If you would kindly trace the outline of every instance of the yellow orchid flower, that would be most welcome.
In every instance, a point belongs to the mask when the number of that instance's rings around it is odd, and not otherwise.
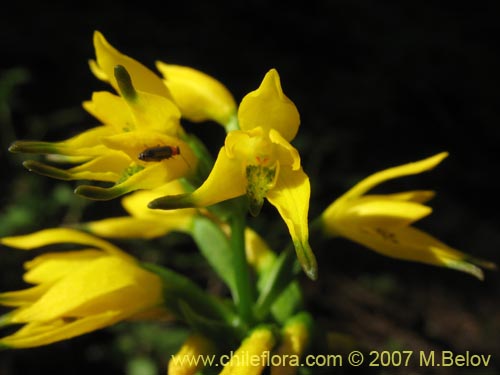
[[[179,107],[183,117],[193,122],[200,122],[211,120],[216,122],[223,126],[227,127],[232,125],[236,117],[237,105],[230,91],[221,83],[212,77],[191,67],[169,64],[158,61],[156,64],[158,70],[162,73],[165,83],[173,97],[174,101]]]
[[[80,195],[93,199],[111,199],[134,190],[153,188],[172,180],[192,174],[197,164],[197,159],[190,147],[183,139],[184,131],[180,124],[181,113],[172,100],[170,94],[160,78],[141,64],[111,47],[100,33],[96,32],[94,38],[97,61],[90,64],[92,69],[99,78],[107,81],[115,88],[119,95],[108,92],[95,92],[91,100],[83,103],[83,107],[103,124],[64,141],[58,142],[16,141],[11,147],[9,151],[40,154],[48,154],[51,161],[76,164],[73,168],[63,169],[36,161],[28,161],[24,164],[29,170],[58,179],[69,180],[88,180],[108,182],[114,184],[108,188],[93,186],[79,186],[76,191]]]
[[[173,231],[176,231],[188,233],[191,229],[194,217],[199,210],[192,208],[173,210],[154,210],[147,207],[149,201],[168,194],[179,194],[185,192],[179,180],[175,180],[152,190],[143,190],[134,192],[122,198],[121,202],[123,207],[130,216],[113,217],[91,222],[83,223],[82,228],[97,236],[109,238],[137,238],[150,239],[163,236]]]
[[[164,197],[151,202],[150,207],[154,208],[205,207],[246,194],[249,199],[249,210],[254,215],[258,215],[265,198],[278,209],[290,232],[300,262],[307,275],[313,279],[317,278],[317,268],[316,261],[308,242],[308,213],[310,193],[309,179],[302,168],[298,151],[289,143],[296,135],[300,122],[300,116],[294,103],[283,93],[278,72],[272,68],[265,76],[259,88],[244,97],[238,109],[238,119],[241,130],[235,130],[228,133],[224,145],[220,150],[214,166],[206,181],[193,193],[185,195]]]
[[[368,191],[383,182],[396,178],[420,173],[433,169],[449,154],[443,152],[431,157],[415,162],[387,169],[372,175],[361,181],[350,190],[331,204],[321,215],[322,228],[327,235],[344,237],[367,247],[386,256],[412,261],[451,268],[472,274],[478,278],[483,280],[483,272],[477,265],[487,268],[495,268],[494,263],[479,260],[450,247],[424,232],[410,225],[416,221],[430,214],[433,209],[423,204],[434,196],[434,191],[412,191],[383,195],[366,195]]]
[[[224,361],[224,368],[220,375],[257,375],[261,374],[267,365],[269,356],[271,351],[276,344],[276,338],[274,332],[269,328],[265,326],[261,326],[254,329],[247,338],[245,338],[240,346],[230,357],[228,361]],[[223,359],[228,356],[225,355],[220,357]]]
[[[1,238],[0,243],[7,246],[27,250],[53,244],[68,243],[83,245],[85,249],[56,253],[45,253],[25,263],[24,280],[34,286],[24,290],[0,293],[0,304],[17,308],[0,318],[1,325],[24,324],[19,330],[10,335],[0,339],[0,346],[11,348],[25,348],[45,345],[77,336],[108,326],[127,319],[133,319],[142,315],[147,316],[150,311],[157,313],[163,302],[162,291],[162,282],[158,276],[140,267],[136,260],[111,244],[107,242],[76,230],[59,228],[44,230],[23,236]]]

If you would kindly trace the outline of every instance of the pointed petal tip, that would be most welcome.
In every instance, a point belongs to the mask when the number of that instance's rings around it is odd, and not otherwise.
[[[148,208],[153,209],[161,209],[166,210],[173,209],[188,208],[195,207],[191,199],[191,194],[180,194],[178,195],[170,195],[158,198],[148,203]]]
[[[75,194],[88,199],[97,200],[103,200],[101,201],[110,200],[116,198],[126,193],[120,189],[114,187],[108,188],[104,188],[95,186],[87,185],[79,185],[74,191]]]

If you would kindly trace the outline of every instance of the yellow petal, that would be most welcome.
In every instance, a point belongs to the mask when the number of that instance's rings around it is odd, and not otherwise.
[[[177,106],[171,100],[159,95],[155,95],[147,92],[137,91],[137,96],[131,100],[126,101],[133,115],[136,129],[145,130],[156,131],[171,135],[177,136],[181,134],[180,121],[181,114]]]
[[[275,69],[271,69],[265,76],[259,88],[245,96],[242,100],[238,110],[238,117],[241,130],[249,130],[254,128],[260,126],[267,130],[274,129],[278,131],[287,141],[291,141],[297,134],[300,122],[300,115],[294,103],[284,94],[282,90],[278,73]]]
[[[295,171],[287,168],[281,168],[275,187],[268,192],[267,198],[271,204],[277,208],[288,228],[293,241],[298,258],[306,274],[313,280],[317,278],[317,266],[315,257],[310,247],[308,240],[308,214],[310,194],[310,185],[308,176],[300,169]]]
[[[51,285],[50,283],[45,283],[47,284],[37,285],[33,287],[17,291],[12,291],[8,292],[0,293],[0,304],[4,306],[17,307],[23,306],[34,303],[37,300],[46,292]]]
[[[232,159],[228,157],[225,147],[222,147],[210,174],[201,186],[192,193],[177,195],[168,195],[164,197],[153,200],[149,205],[150,208],[159,209],[166,209],[192,207],[205,207],[240,196],[245,195],[247,182],[244,172],[245,165],[239,159]]]
[[[442,160],[448,156],[448,152],[443,152],[419,161],[406,164],[384,170],[371,175],[357,184],[341,197],[341,199],[350,199],[358,197],[364,194],[368,191],[381,183],[396,178],[421,173],[432,169],[438,165]]]
[[[60,318],[78,318],[102,313],[108,311],[118,311],[131,314],[159,304],[161,300],[161,282],[158,276],[143,269],[131,262],[114,256],[99,257],[92,262],[81,267],[57,282],[38,300],[30,306],[14,312],[12,322],[48,321]],[[133,305],[129,301],[134,301]]]
[[[336,232],[335,227],[340,226],[358,225],[359,226],[372,226],[399,227],[406,226],[427,216],[432,212],[432,208],[423,205],[419,203],[404,201],[398,201],[369,196],[364,196],[357,200],[345,204],[340,212],[336,212],[336,206],[332,205],[333,210],[327,209],[324,214],[323,218],[328,234],[328,227],[332,226],[332,232]]]
[[[114,68],[118,65],[123,65],[132,77],[134,87],[138,90],[143,91],[170,98],[171,96],[163,82],[155,73],[137,61],[123,54],[113,47],[108,42],[99,31],[94,31],[94,45],[97,63],[90,67],[91,69],[98,72],[97,77],[101,79],[106,77],[108,82],[118,91],[118,86],[114,74]]]
[[[269,133],[269,137],[272,142],[278,146],[275,151],[277,155],[276,156],[282,166],[291,166],[293,170],[299,170],[301,163],[300,156],[298,152],[277,130],[271,129]]]
[[[147,207],[149,202],[157,198],[168,195],[175,195],[185,193],[186,191],[179,180],[174,180],[154,189],[138,191],[126,196],[122,200],[122,205],[127,212],[134,217],[155,220],[161,224],[163,218],[167,219],[174,216],[179,218],[191,216],[197,213],[196,209],[192,209],[170,210],[166,211],[158,210],[153,210]]]
[[[25,262],[24,266],[27,271],[23,277],[25,281],[32,284],[53,283],[65,276],[75,271],[81,267],[93,261],[97,258],[107,254],[99,250],[91,249],[86,250],[72,251],[67,251],[63,253],[47,253],[36,257],[30,261]]]
[[[72,180],[90,180],[101,181],[116,182],[120,177],[124,170],[129,166],[132,160],[124,153],[119,151],[109,150],[105,154],[80,165],[66,170],[67,173],[70,174]]]
[[[432,265],[448,267],[468,273],[482,280],[483,278],[483,271],[478,267],[474,263],[487,268],[494,268],[494,264],[472,259],[473,258],[468,255],[450,247],[424,232],[418,229],[411,227],[388,228],[382,226],[372,227],[353,226],[345,226],[343,235],[348,238],[382,254],[391,257],[404,260],[419,262]]]
[[[201,357],[215,354],[215,345],[209,340],[198,334],[192,334],[187,339],[176,354],[168,361],[168,375],[194,375],[205,366]]]
[[[11,237],[5,237],[0,239],[1,244],[23,250],[30,250],[44,246],[65,243],[69,243],[82,245],[93,246],[108,253],[126,259],[130,260],[134,259],[115,246],[108,242],[88,234],[75,230],[67,228],[52,228],[39,231],[26,235]]]
[[[114,324],[123,319],[121,313],[114,311],[107,311],[100,314],[70,321],[63,319],[47,322],[31,322],[27,324],[13,334],[4,338],[0,339],[0,346],[5,346],[11,348],[27,348],[45,345],[64,340],[90,332]]]
[[[408,191],[390,194],[378,195],[372,194],[368,195],[374,199],[387,199],[403,201],[407,201],[419,203],[425,203],[432,199],[435,195],[435,191],[425,190],[416,190],[412,191]]]
[[[85,223],[84,228],[90,232],[101,237],[114,238],[137,238],[150,239],[160,237],[165,235],[172,231],[187,231],[191,222],[181,217],[180,219],[173,215],[170,218],[148,219],[129,217],[121,217],[111,218]]]
[[[217,122],[223,126],[227,125],[236,114],[236,104],[232,95],[223,84],[212,77],[202,72],[192,68],[184,66],[168,64],[161,62],[157,62],[156,66],[165,78],[165,82],[174,99],[175,103],[179,106],[183,117],[194,122],[200,122],[210,120]]]
[[[91,101],[85,101],[83,104],[84,109],[100,121],[111,134],[115,133],[135,130],[136,124],[128,105],[124,99],[117,95],[107,92],[93,92]]]
[[[269,355],[276,343],[276,340],[272,331],[265,327],[258,327],[244,340],[239,348],[235,351],[226,365],[220,375],[257,375],[261,374],[267,364],[266,355]]]

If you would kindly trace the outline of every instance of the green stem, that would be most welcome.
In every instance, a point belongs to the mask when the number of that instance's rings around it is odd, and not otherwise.
[[[241,210],[236,210],[230,220],[231,230],[230,244],[233,252],[233,265],[237,295],[236,305],[241,319],[242,319],[243,323],[251,324],[252,320],[252,307],[254,296],[254,292],[250,277],[249,266],[247,262],[245,248],[245,211]]]

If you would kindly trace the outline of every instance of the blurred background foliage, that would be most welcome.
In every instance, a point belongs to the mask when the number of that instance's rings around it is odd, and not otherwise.
[[[165,10],[144,2],[106,3],[88,0],[84,5],[63,2],[11,4],[11,10],[0,12],[0,131],[1,137],[0,236],[22,234],[39,229],[121,214],[119,201],[91,203],[73,195],[73,182],[61,182],[28,173],[21,165],[26,156],[9,154],[7,148],[14,139],[61,140],[97,124],[79,105],[95,91],[110,89],[91,75],[86,61],[93,57],[92,32],[99,29],[114,46],[153,69],[155,60],[192,66],[219,78],[233,93],[237,101],[257,87],[268,68],[277,67],[286,93],[301,111],[302,127],[294,143],[301,153],[302,163],[312,182],[311,219],[358,180],[375,171],[422,158],[446,149],[451,156],[433,172],[385,184],[380,192],[420,188],[437,190],[433,214],[418,225],[452,246],[500,264],[500,236],[498,214],[500,117],[498,88],[500,84],[499,7],[496,1],[463,2],[343,0],[308,1],[296,4],[255,0],[243,2],[230,1],[164,3]],[[339,240],[314,243],[320,266],[318,282],[302,279],[308,307],[322,327],[370,350],[452,350],[457,353],[468,351],[492,354],[494,363],[488,369],[439,369],[439,374],[497,374],[500,370],[500,306],[499,302],[500,280],[498,273],[487,271],[484,283],[458,272],[384,258],[348,241]],[[132,324],[128,323],[47,347],[0,353],[0,374],[82,374],[100,370],[110,374],[148,375],[165,372],[166,362],[187,333],[186,328],[170,322]],[[141,258],[182,270],[215,293],[222,288],[186,236],[175,235],[149,242],[127,241],[118,244]],[[1,247],[0,282],[1,291],[22,288],[21,265],[33,255]],[[281,248],[288,235],[273,209],[267,204],[259,218],[250,222],[276,248]],[[186,124],[187,128],[204,139],[214,154],[224,140],[223,130],[214,124]],[[337,373],[408,374],[409,368],[394,368],[389,372],[342,368]],[[341,351],[344,341],[336,339]]]

